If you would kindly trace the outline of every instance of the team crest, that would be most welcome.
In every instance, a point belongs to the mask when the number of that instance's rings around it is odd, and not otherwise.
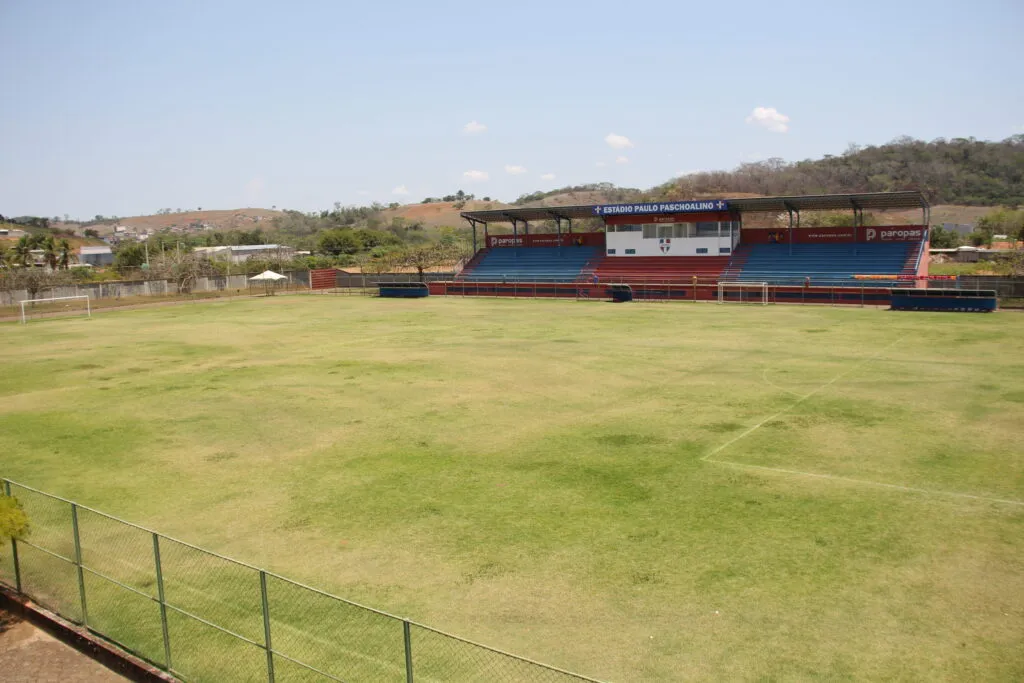
[[[667,254],[670,250],[671,246],[671,238],[659,238],[659,246],[660,250],[663,254]]]
[[[783,232],[779,231],[768,232],[768,239],[769,243],[780,243],[785,240],[785,236]]]

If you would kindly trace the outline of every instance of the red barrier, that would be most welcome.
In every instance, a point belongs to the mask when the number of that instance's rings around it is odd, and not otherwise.
[[[316,269],[310,271],[310,277],[311,289],[316,290],[336,288],[336,284],[337,270],[333,268],[327,269]]]
[[[504,235],[489,235],[487,239],[487,247],[545,247],[568,246],[598,246],[603,247],[605,243],[605,233],[588,233],[560,234],[556,234]]]
[[[448,296],[610,299],[610,291],[606,286],[581,283],[522,283],[470,282],[433,282],[428,285],[431,295]],[[862,306],[873,305],[888,306],[891,298],[890,288],[864,287],[823,287],[773,286],[769,287],[769,302],[774,303],[844,305]],[[662,283],[631,284],[635,300],[685,300],[716,301],[718,297],[718,284],[705,284],[689,285]],[[727,299],[734,299],[739,295],[737,291],[727,292]]]

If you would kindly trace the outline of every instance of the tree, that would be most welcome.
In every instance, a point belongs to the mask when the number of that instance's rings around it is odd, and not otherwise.
[[[409,248],[402,253],[401,263],[407,267],[415,268],[420,280],[423,281],[426,270],[458,261],[461,255],[461,248],[456,244],[429,244]]]
[[[87,237],[97,239],[99,238],[99,234],[97,230],[90,228],[84,229],[84,236]]]
[[[947,231],[941,226],[936,225],[932,227],[930,234],[930,247],[938,249],[948,249],[955,248],[961,245],[961,237],[959,233],[954,230]]]
[[[123,274],[128,271],[139,268],[146,262],[146,248],[144,244],[138,243],[130,243],[122,246],[116,251],[114,262],[114,268]]]
[[[343,254],[354,254],[360,251],[362,244],[353,231],[348,229],[337,229],[325,231],[321,234],[317,242],[317,251],[321,253],[336,256]]]
[[[22,540],[29,534],[30,527],[28,518],[17,499],[11,496],[0,494],[0,540]]]
[[[190,294],[199,278],[212,276],[218,274],[216,267],[207,259],[195,254],[169,250],[161,253],[157,258],[152,261],[150,272],[153,277],[173,280],[176,284],[179,293]]]
[[[28,261],[31,254],[32,246],[30,237],[24,234],[18,241],[13,249],[15,264],[24,267],[28,265]]]
[[[1004,234],[1014,241],[1024,234],[1024,209],[1018,210],[1013,210],[1005,208],[997,208],[979,219],[977,225],[977,231],[989,235]]]
[[[993,238],[991,233],[976,230],[966,237],[974,247],[978,247],[991,245]]]
[[[67,239],[61,239],[57,245],[58,256],[57,265],[66,271],[69,267],[72,259],[73,253],[72,247]]]
[[[56,270],[59,259],[57,246],[53,237],[48,235],[44,240],[42,245],[44,261],[51,270]]]

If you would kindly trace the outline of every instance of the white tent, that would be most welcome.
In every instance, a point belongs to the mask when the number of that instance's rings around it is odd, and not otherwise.
[[[283,279],[287,279],[288,277],[270,270],[267,270],[248,279],[251,281],[275,281]]]
[[[267,270],[259,274],[249,278],[249,282],[263,282],[265,285],[265,290],[268,295],[272,293],[271,290],[276,281],[287,279],[287,276],[275,272],[270,270]]]

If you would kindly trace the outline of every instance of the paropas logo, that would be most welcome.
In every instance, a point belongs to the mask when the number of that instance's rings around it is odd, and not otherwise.
[[[493,240],[493,244],[498,247],[505,246],[521,246],[524,240],[520,237],[495,237]]]
[[[866,229],[866,241],[873,241],[876,237],[882,241],[910,241],[922,239],[924,235],[923,230],[919,228],[913,228],[911,229],[883,229],[879,231],[872,229]]]

